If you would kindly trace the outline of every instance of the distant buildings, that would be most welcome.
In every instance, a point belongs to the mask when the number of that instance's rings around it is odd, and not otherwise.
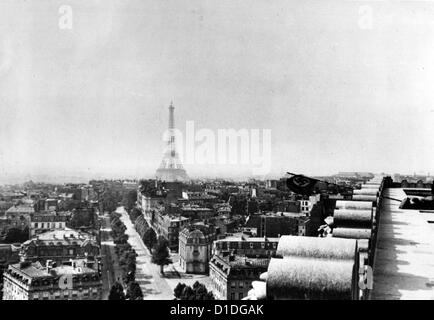
[[[251,258],[235,255],[222,256],[218,255],[214,255],[211,259],[209,267],[210,271],[211,288],[217,299],[222,300],[240,300],[247,296],[248,293],[251,288],[252,281],[258,280],[261,273],[266,272],[270,259],[266,258]]]
[[[204,207],[200,207],[196,205],[186,205],[180,208],[180,215],[184,217],[188,218],[192,220],[197,220],[201,221],[207,219],[208,219],[216,215],[214,210],[209,208]]]
[[[299,225],[304,222],[308,220],[308,219],[304,213],[276,212],[278,213],[274,213],[251,215],[249,216],[243,228],[243,230],[250,232],[252,237],[279,237],[282,235],[298,235],[299,231]]]
[[[173,198],[176,202],[176,197],[173,197],[179,193],[178,188],[179,184],[175,182],[170,185],[168,189],[164,188],[162,184],[157,181],[144,181],[139,188],[137,195],[137,201],[138,207],[143,213],[145,219],[148,225],[153,228],[157,235],[165,237],[168,241],[170,250],[177,251],[179,243],[179,231],[189,223],[189,219],[178,214],[176,214],[178,210],[176,206],[173,209],[173,213],[171,213],[170,199]]]
[[[10,265],[4,275],[4,279],[3,300],[100,300],[102,295],[102,280],[98,271],[79,264],[67,265],[57,267],[53,267],[49,261],[45,267],[38,262],[34,263],[28,262],[22,262]]]
[[[179,263],[184,272],[189,273],[208,273],[209,260],[210,260],[212,253],[212,244],[215,237],[215,231],[213,227],[202,223],[197,223],[186,226],[179,234]]]
[[[54,211],[58,210],[58,206],[59,200],[57,199],[46,199],[45,202],[45,211]]]
[[[162,236],[168,240],[170,250],[174,251],[178,251],[179,239],[179,232],[189,223],[189,219],[181,216],[175,216],[167,214],[155,214],[154,219],[151,220],[151,227],[156,231],[157,235]]]
[[[86,233],[69,229],[64,229],[47,232],[37,235],[22,244],[20,255],[22,261],[38,262],[45,263],[48,259],[60,265],[69,264],[71,259],[87,259],[87,266],[96,269],[100,268],[98,262],[100,251],[98,243],[96,241],[95,237]]]
[[[66,228],[66,224],[72,214],[69,212],[49,212],[47,213],[39,213],[31,215],[30,220],[30,238],[38,234],[50,231],[58,230],[62,230]]]
[[[19,247],[16,246],[11,244],[0,244],[0,284],[3,284],[3,274],[10,264],[14,264],[19,262]],[[0,292],[0,296],[1,298],[1,294]]]
[[[304,198],[300,200],[301,206],[301,212],[309,216],[312,209],[314,205],[320,201],[320,196],[318,193],[317,195],[313,195],[308,197],[309,198]]]
[[[18,205],[12,207],[7,210],[5,214],[5,218],[9,220],[10,226],[10,227],[17,228],[23,230],[29,227],[30,221],[30,215],[34,213],[36,211],[35,210],[34,206],[30,205]]]
[[[216,240],[213,244],[213,255],[227,256],[228,255],[233,254],[256,258],[269,258],[275,256],[279,239],[278,237],[273,238],[261,237],[247,237],[243,235],[237,236],[229,236],[223,239]]]

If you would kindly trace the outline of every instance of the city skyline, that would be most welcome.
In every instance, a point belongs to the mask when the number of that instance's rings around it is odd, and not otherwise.
[[[188,121],[194,121],[197,127],[216,131],[220,129],[271,129],[271,175],[280,175],[288,170],[313,175],[326,175],[344,171],[361,171],[426,174],[434,172],[431,162],[434,112],[431,102],[434,98],[430,85],[434,79],[434,64],[430,61],[434,48],[427,31],[434,29],[428,13],[431,3],[421,3],[408,11],[403,3],[375,3],[372,29],[360,27],[360,3],[328,3],[260,2],[254,7],[240,1],[205,2],[107,1],[102,7],[98,1],[71,3],[73,22],[71,30],[59,29],[59,3],[54,1],[36,5],[22,1],[3,1],[0,17],[4,22],[0,36],[0,114],[4,124],[0,130],[0,171],[2,179],[30,175],[94,177],[152,177],[161,160],[164,144],[161,139],[167,124],[167,107],[172,99],[177,109],[177,128],[184,132]],[[251,175],[250,167],[242,165],[184,165],[191,177],[230,177]]]

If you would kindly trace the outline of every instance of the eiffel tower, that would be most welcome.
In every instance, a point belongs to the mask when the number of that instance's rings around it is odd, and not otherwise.
[[[181,181],[185,181],[189,179],[187,174],[179,158],[179,156],[176,150],[175,141],[175,135],[174,131],[175,127],[174,122],[174,107],[172,101],[169,107],[169,137],[167,143],[166,149],[163,155],[163,158],[159,167],[156,172],[156,178],[159,180],[168,182]]]

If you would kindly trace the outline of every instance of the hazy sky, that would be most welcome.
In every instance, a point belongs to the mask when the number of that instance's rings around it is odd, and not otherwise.
[[[328,174],[340,171],[409,172],[434,173],[434,2],[396,1],[381,2],[357,1],[291,1],[227,0],[203,1],[159,0],[43,1],[1,0],[0,6],[0,175],[25,174],[87,174],[96,172],[109,175],[147,176],[154,173],[160,162],[164,146],[160,139],[167,124],[168,105],[173,99],[176,109],[176,126],[184,131],[186,121],[194,120],[196,128],[271,129],[271,161],[273,173],[289,171],[311,174]],[[227,175],[246,171],[244,166],[185,165],[189,175]],[[66,4],[72,6],[72,30],[59,29],[59,7]],[[372,13],[372,29],[369,22],[369,9]]]

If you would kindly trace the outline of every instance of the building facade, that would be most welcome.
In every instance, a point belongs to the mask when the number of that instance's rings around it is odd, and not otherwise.
[[[100,300],[102,296],[102,278],[98,271],[85,266],[73,265],[69,266],[51,267],[49,263],[45,266],[39,263],[21,262],[21,263],[10,265],[4,274],[3,286],[4,284],[3,300]]]
[[[30,218],[30,226],[29,230],[30,234],[30,238],[38,234],[50,231],[58,230],[62,230],[66,228],[66,224],[71,214],[70,212],[53,212],[49,213],[42,213],[32,214]]]
[[[211,257],[213,240],[215,239],[215,232],[212,226],[201,224],[193,224],[184,228],[179,234],[179,263],[184,272],[189,273],[195,273],[199,274],[208,273],[209,262]]]
[[[179,235],[180,231],[189,223],[189,219],[181,216],[173,216],[173,215],[157,213],[151,221],[150,225],[159,236],[162,236],[168,240],[169,244],[169,249],[172,251],[177,251],[179,244]]]
[[[35,213],[35,209],[33,205],[17,205],[19,206],[14,206],[8,209],[5,213],[5,218],[9,220],[10,226],[12,228],[16,228],[22,230],[29,228],[30,222],[30,218],[31,214]]]
[[[59,265],[69,264],[71,259],[86,259],[94,269],[99,269],[100,248],[96,240],[96,237],[86,233],[65,228],[67,229],[47,232],[35,236],[31,239],[23,243],[21,247],[20,257],[22,261],[34,262],[39,261],[44,264],[48,259]]]
[[[247,296],[249,291],[252,287],[252,282],[258,280],[261,274],[267,271],[268,266],[270,259],[254,258],[250,258],[232,255],[227,256],[215,255],[211,259],[209,268],[210,268],[211,289],[218,300],[240,300]]]
[[[249,257],[264,258],[270,258],[275,256],[279,239],[280,238],[253,237],[237,236],[230,236],[226,238],[214,241],[213,246],[213,255],[227,255],[232,253],[237,255],[241,255]]]

